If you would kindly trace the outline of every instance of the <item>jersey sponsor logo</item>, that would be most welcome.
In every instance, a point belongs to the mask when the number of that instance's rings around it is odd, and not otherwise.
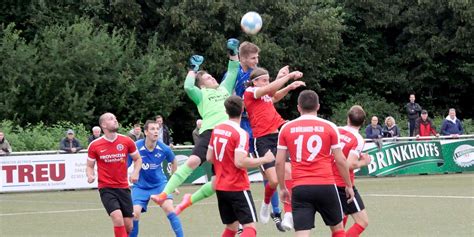
[[[148,163],[143,163],[142,166],[143,171],[144,170],[148,170],[150,166]]]
[[[118,151],[122,151],[124,148],[125,147],[121,144],[118,144],[116,147],[116,148]]]
[[[474,165],[474,147],[469,145],[463,144],[458,147],[454,150],[453,157],[454,162],[459,166],[465,168]]]
[[[290,131],[290,133],[305,133],[320,132],[324,132],[324,127],[320,126],[298,126],[296,127],[292,127]]]
[[[113,154],[101,155],[99,158],[102,160],[107,163],[122,162],[122,163],[126,161],[125,160],[126,154],[124,153],[116,153],[118,154]]]

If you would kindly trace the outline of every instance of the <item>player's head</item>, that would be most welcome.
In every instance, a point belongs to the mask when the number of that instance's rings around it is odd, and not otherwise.
[[[242,98],[238,97],[239,96],[232,95],[225,100],[224,105],[226,109],[226,112],[231,119],[240,118],[241,114],[243,111],[243,105]]]
[[[159,132],[160,124],[155,120],[147,120],[145,123],[144,127],[146,139],[148,139],[152,141],[152,142],[156,142],[157,141],[159,136]]]
[[[270,82],[270,78],[267,70],[263,68],[259,67],[258,67],[254,69],[250,75],[250,77],[249,86],[262,87],[268,85]]]
[[[198,71],[196,75],[196,86],[200,88],[211,88],[215,89],[218,88],[219,85],[214,77],[207,72],[205,71]]]
[[[118,130],[119,125],[117,120],[114,114],[110,113],[107,112],[107,113],[102,114],[99,119],[99,124],[103,131],[105,132],[107,131],[113,133],[117,132]]]
[[[246,41],[241,44],[240,43],[239,52],[239,56],[240,62],[242,66],[245,69],[251,68],[253,69],[257,67],[259,60],[259,54],[260,50],[258,46],[250,42]]]
[[[362,107],[359,105],[355,105],[351,107],[347,113],[347,121],[349,125],[356,127],[360,127],[364,123],[366,116],[366,114]]]
[[[298,99],[298,110],[301,114],[312,113],[316,113],[319,109],[319,98],[317,94],[317,93],[312,90],[304,90],[299,94]]]

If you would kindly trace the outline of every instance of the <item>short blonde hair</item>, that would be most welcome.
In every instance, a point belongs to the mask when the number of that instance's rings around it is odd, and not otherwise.
[[[389,117],[386,117],[385,122],[386,125],[388,122],[389,121],[391,121],[393,126],[394,125],[397,123],[395,123],[395,119],[391,116],[387,116]]]

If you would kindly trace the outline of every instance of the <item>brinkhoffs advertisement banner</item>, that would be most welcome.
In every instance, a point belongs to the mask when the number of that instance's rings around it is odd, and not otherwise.
[[[362,176],[377,176],[400,175],[427,174],[436,174],[474,171],[474,139],[451,139],[447,140],[435,140],[413,141],[388,142],[383,144],[380,149],[373,143],[367,143],[364,152],[368,153],[372,159],[371,163],[367,166],[357,171],[355,175]]]

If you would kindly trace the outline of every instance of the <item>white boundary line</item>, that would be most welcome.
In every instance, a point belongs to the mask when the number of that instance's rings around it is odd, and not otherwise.
[[[474,196],[454,196],[430,195],[408,195],[390,194],[363,194],[360,196],[365,197],[363,196],[374,197],[395,197],[414,198],[433,198],[452,199],[474,199]]]
[[[452,199],[474,199],[474,196],[454,196],[446,195],[448,196],[436,195],[410,195],[388,194],[362,194],[362,197],[366,196],[369,197],[390,197],[413,198],[429,198]],[[38,214],[46,214],[69,213],[79,212],[100,211],[105,211],[105,208],[96,208],[94,209],[73,209],[69,210],[47,211],[29,212],[7,213],[0,213],[0,217],[7,216],[33,215]],[[194,205],[217,205],[217,202],[202,202]],[[160,206],[153,205],[148,208],[157,208]],[[254,200],[254,202],[258,202],[261,200]],[[5,201],[4,199],[0,201]]]

